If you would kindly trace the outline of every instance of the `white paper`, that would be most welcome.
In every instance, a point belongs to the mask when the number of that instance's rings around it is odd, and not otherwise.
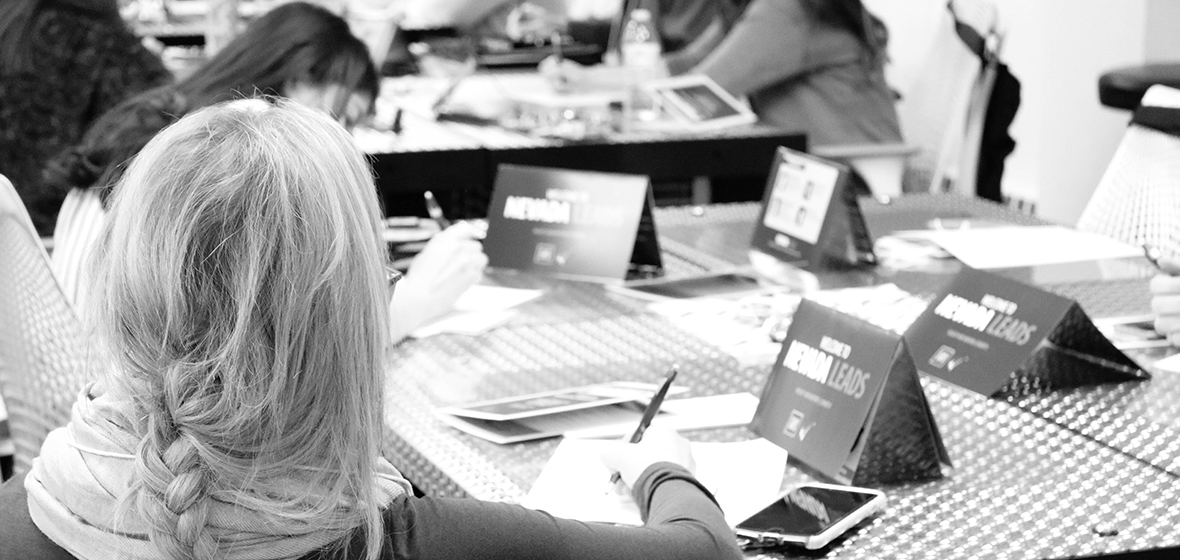
[[[410,336],[420,338],[445,333],[472,335],[480,334],[498,326],[509,320],[515,313],[512,308],[537,298],[544,293],[540,290],[517,289],[482,285],[474,285],[461,295],[455,303],[452,312],[415,330]]]
[[[746,425],[752,421],[759,399],[750,393],[741,393],[669,400],[664,401],[657,416],[652,420],[652,424],[679,431]],[[563,432],[569,437],[586,438],[622,437],[630,434],[634,431],[636,423],[632,421],[611,425],[603,425],[583,430]]]
[[[629,496],[618,494],[610,482],[611,472],[599,461],[600,449],[614,442],[603,440],[566,438],[560,443],[523,503],[527,507],[546,511],[555,516],[580,520],[640,525],[641,521],[637,506]],[[759,510],[778,495],[786,465],[787,452],[763,438],[741,442],[723,443],[693,443],[692,448],[696,466],[694,473],[699,481],[715,495],[731,526]]]
[[[979,269],[1004,268],[1142,256],[1141,249],[1099,234],[1080,231],[1060,226],[1015,226],[989,228],[934,231],[927,237],[967,265]]]
[[[1180,353],[1178,353],[1158,360],[1152,364],[1153,367],[1166,372],[1175,373],[1180,373]]]
[[[563,435],[580,438],[596,438],[623,437],[633,432],[642,414],[641,408],[616,405],[594,408],[500,422],[463,418],[439,411],[438,418],[452,427],[495,443],[505,444]],[[665,401],[651,424],[679,431],[746,425],[750,423],[757,408],[758,398],[748,393],[733,394],[670,400]]]

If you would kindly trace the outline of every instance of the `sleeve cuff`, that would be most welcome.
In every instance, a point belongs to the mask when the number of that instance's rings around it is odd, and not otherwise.
[[[673,480],[682,480],[697,487],[709,500],[719,507],[716,499],[708,489],[704,486],[683,466],[669,462],[658,462],[647,467],[637,480],[632,490],[632,496],[639,507],[642,519],[646,523],[648,518],[651,500],[656,490],[660,484]]]

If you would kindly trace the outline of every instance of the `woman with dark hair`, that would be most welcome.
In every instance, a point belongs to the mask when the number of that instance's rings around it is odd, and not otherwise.
[[[787,129],[805,131],[810,145],[885,143],[901,142],[901,134],[894,103],[896,97],[885,82],[883,69],[887,36],[884,25],[863,7],[861,0],[753,0],[721,44],[691,72],[704,74],[735,95],[747,96],[761,121]]]
[[[279,6],[249,24],[246,30],[192,74],[180,82],[151,90],[126,101],[100,117],[83,137],[81,142],[50,162],[45,173],[45,184],[63,197],[71,189],[98,189],[103,198],[121,173],[123,165],[141,149],[157,132],[192,111],[224,100],[261,94],[288,97],[310,107],[325,110],[346,125],[355,123],[370,112],[378,92],[378,75],[364,44],[352,34],[346,21],[323,8],[300,1]]]
[[[370,113],[379,90],[378,75],[365,45],[351,33],[346,21],[321,7],[301,2],[280,5],[251,23],[246,30],[184,81],[148,91],[124,102],[100,118],[85,135],[81,143],[58,156],[45,171],[46,185],[67,196],[54,236],[54,267],[61,287],[77,308],[81,308],[83,278],[88,275],[87,260],[105,216],[104,202],[126,165],[158,132],[193,111],[226,100],[257,95],[285,97],[327,113],[348,128]],[[396,310],[391,328],[394,340],[400,340],[415,328],[450,310],[457,298],[480,278],[488,260],[469,225],[461,222],[435,236],[412,263],[402,290],[390,305]]]
[[[78,141],[97,117],[129,97],[172,80],[172,76],[156,55],[149,51],[121,20],[115,0],[3,0],[0,4],[0,172],[10,179],[21,196],[39,232],[43,235],[52,233],[54,218],[65,194],[61,190],[44,191],[41,171],[48,160]]]

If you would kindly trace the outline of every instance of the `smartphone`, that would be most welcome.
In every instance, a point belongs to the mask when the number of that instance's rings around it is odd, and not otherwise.
[[[773,503],[736,525],[735,532],[748,548],[774,547],[793,544],[811,550],[822,548],[885,506],[886,498],[882,492],[873,489],[817,483],[812,483],[793,488],[776,499]]]
[[[686,299],[704,297],[723,297],[760,291],[770,289],[760,284],[756,278],[740,273],[726,272],[676,278],[663,278],[630,282],[617,286],[607,286],[613,291],[641,298],[658,300],[671,299]]]

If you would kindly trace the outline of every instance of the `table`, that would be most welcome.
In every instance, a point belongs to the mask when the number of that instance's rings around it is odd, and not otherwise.
[[[431,105],[448,88],[448,79],[417,76],[383,79],[381,94],[376,104],[376,129],[356,132],[359,145],[369,154],[388,213],[420,213],[422,191],[432,190],[449,214],[458,217],[484,217],[497,168],[505,163],[648,175],[657,183],[675,180],[687,183],[698,177],[750,179],[760,185],[769,170],[774,152],[780,145],[803,151],[807,148],[805,135],[764,125],[755,125],[709,132],[690,132],[682,130],[639,130],[575,139],[540,137],[499,127],[435,120]],[[465,79],[453,90],[452,103],[479,115],[502,114],[523,93],[550,87],[536,73],[484,73]],[[387,131],[399,108],[402,112],[400,134]],[[694,194],[698,202],[708,202],[703,183],[698,180]]]
[[[922,382],[954,465],[940,481],[884,487],[891,501],[885,512],[826,552],[830,558],[1058,558],[1126,553],[1144,555],[1164,549],[1180,550],[1180,437],[1180,378],[1157,371],[1151,381],[1087,387],[1002,401],[986,398],[932,378]],[[429,494],[513,501],[521,500],[558,443],[552,440],[501,447],[448,428],[432,416],[434,406],[616,379],[658,382],[668,362],[677,361],[691,397],[740,391],[760,394],[770,364],[744,366],[709,343],[648,312],[642,303],[589,285],[502,274],[496,278],[503,285],[548,288],[547,296],[523,306],[521,315],[506,326],[476,338],[448,335],[404,343],[396,354],[388,379],[387,448],[391,460]],[[655,217],[671,275],[724,268],[741,260],[757,204],[707,206],[701,216],[687,208],[659,209]],[[1019,222],[1036,221],[985,201],[927,195],[866,206],[870,227],[891,216],[927,212],[997,217]],[[1121,282],[1063,282],[1046,287],[1077,298],[1092,314],[1141,311],[1146,296],[1117,297],[1130,287],[1145,294],[1146,279]],[[892,281],[913,292],[932,295],[956,270],[952,265],[943,270],[909,275],[878,270],[821,277],[824,285],[853,285]],[[744,427],[691,432],[690,440],[731,441],[755,437]],[[806,477],[796,469],[789,468],[783,484]]]

